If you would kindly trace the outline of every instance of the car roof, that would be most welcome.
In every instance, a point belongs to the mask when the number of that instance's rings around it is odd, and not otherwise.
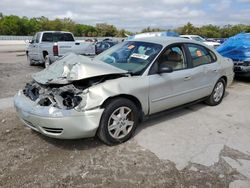
[[[166,46],[170,44],[175,43],[184,42],[188,43],[192,42],[190,43],[202,44],[202,43],[194,41],[190,41],[190,39],[187,39],[179,37],[170,37],[160,36],[157,36],[153,37],[147,37],[135,39],[128,40],[131,41],[139,41],[153,43],[161,44],[162,46]]]
[[[199,36],[200,37],[199,35],[180,35],[180,37],[186,37],[184,36],[189,37],[195,37]]]
[[[41,33],[70,33],[72,32],[62,31],[41,31]]]

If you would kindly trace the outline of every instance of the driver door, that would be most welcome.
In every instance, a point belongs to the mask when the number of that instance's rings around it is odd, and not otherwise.
[[[149,96],[150,114],[162,111],[188,102],[193,99],[191,93],[193,83],[192,82],[192,74],[187,61],[184,48],[181,44],[177,44],[169,47],[163,52],[151,68],[149,75]],[[167,66],[172,68],[173,72],[159,74],[157,70],[160,64],[164,63]]]
[[[33,37],[32,42],[29,46],[29,55],[31,59],[35,60],[39,60],[39,41],[41,34],[42,33],[38,33]]]

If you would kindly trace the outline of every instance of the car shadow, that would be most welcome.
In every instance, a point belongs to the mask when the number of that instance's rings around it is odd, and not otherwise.
[[[229,92],[227,91],[225,91],[224,98],[228,96],[229,94]],[[223,101],[222,100],[222,102],[223,102]]]
[[[178,107],[168,110],[154,114],[149,116],[142,122],[138,125],[136,130],[133,136],[134,137],[138,134],[144,129],[148,127],[153,126],[156,124],[171,120],[172,119],[178,118],[185,115],[190,113],[194,113],[207,106],[203,101],[199,101],[201,102],[195,102]],[[43,135],[34,131],[34,135],[35,134],[50,144],[54,145],[56,147],[68,150],[86,150],[100,147],[107,146],[98,139],[97,136],[93,137],[94,138],[74,139],[71,140],[51,138]],[[224,98],[225,97],[227,97],[229,93],[226,90]]]
[[[246,83],[250,83],[250,77],[245,77],[235,76],[234,80],[235,79],[237,81]]]
[[[97,137],[80,139],[60,139],[52,138],[48,137],[36,132],[34,132],[35,134],[41,138],[41,139],[54,146],[65,150],[86,150],[101,147],[99,146],[104,146],[104,145]]]
[[[178,118],[187,114],[194,113],[195,113],[201,109],[206,107],[210,107],[203,101],[199,101],[201,102],[195,102],[191,103],[181,106],[168,110],[163,111],[149,116],[142,122],[139,124],[135,132],[134,136],[135,136],[141,132],[142,130],[160,123],[171,120],[172,119]],[[225,98],[229,95],[229,91],[225,91],[224,98]],[[222,101],[223,103],[223,100]]]
[[[135,132],[134,136],[135,136],[141,132],[142,130],[160,123],[181,117],[181,116],[185,116],[187,114],[194,113],[207,106],[204,102],[200,102],[198,103],[194,103],[187,105],[179,107],[161,112],[151,115],[149,117],[139,124]]]

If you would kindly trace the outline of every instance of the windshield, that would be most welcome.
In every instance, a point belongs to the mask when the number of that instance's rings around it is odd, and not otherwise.
[[[205,40],[205,39],[199,36],[192,36],[191,38],[194,40],[201,42],[204,42]]]
[[[127,41],[122,43],[118,44],[107,50],[102,53],[94,58],[95,60],[99,60],[121,69],[122,69],[134,74],[141,74],[155,58],[162,48],[162,46],[158,44],[145,42],[131,41]]]

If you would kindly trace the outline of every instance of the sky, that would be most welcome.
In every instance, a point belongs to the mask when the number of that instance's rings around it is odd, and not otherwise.
[[[44,16],[50,19],[61,18],[67,17],[78,23],[85,24],[94,25],[97,23],[105,23],[112,24],[121,29],[122,28],[131,31],[138,31],[149,26],[165,29],[170,29],[178,27],[190,22],[196,26],[200,26],[208,24],[214,24],[220,26],[230,24],[250,24],[250,0],[169,0],[88,0],[9,0],[0,0],[0,11],[5,15],[14,15],[32,17],[37,17]]]

